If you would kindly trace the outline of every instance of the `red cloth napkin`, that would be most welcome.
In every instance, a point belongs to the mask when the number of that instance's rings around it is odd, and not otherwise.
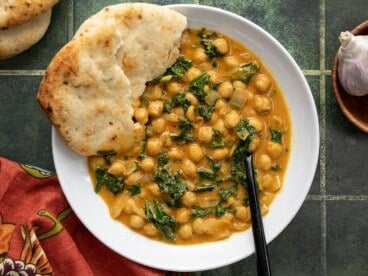
[[[16,271],[22,275],[140,275],[165,275],[163,271],[148,268],[133,262],[122,257],[100,243],[80,222],[69,206],[60,188],[57,177],[53,174],[31,166],[21,165],[0,157],[0,275],[4,275],[8,272]]]

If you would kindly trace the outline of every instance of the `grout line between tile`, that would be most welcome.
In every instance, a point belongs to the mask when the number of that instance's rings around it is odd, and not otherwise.
[[[325,72],[325,29],[326,25],[325,18],[326,5],[325,0],[320,0],[320,5],[319,9],[320,15],[319,21],[320,29],[319,28],[320,34],[320,192],[322,196],[321,205],[321,274],[325,276],[327,273],[327,228],[326,205],[326,157],[325,153],[326,131],[326,87],[326,80],[324,72]]]
[[[73,37],[74,33],[74,1],[72,0],[70,0],[69,3],[67,22],[68,22],[67,27],[67,34],[68,42]]]
[[[0,76],[43,76],[45,72],[45,70],[0,70]]]
[[[326,75],[330,75],[332,74],[331,70],[313,70],[313,69],[311,70],[306,69],[302,70],[303,74],[306,75],[315,76]]]
[[[308,195],[306,199],[308,201],[368,201],[368,195]]]

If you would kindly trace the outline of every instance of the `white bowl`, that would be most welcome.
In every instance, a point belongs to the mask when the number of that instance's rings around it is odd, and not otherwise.
[[[278,41],[265,31],[255,24],[237,15],[220,9],[199,5],[178,5],[168,6],[188,17],[188,27],[195,28],[209,28],[224,33],[241,42],[258,55],[277,80],[285,96],[290,113],[292,124],[292,138],[290,158],[282,189],[278,194],[270,207],[270,211],[264,218],[265,233],[267,242],[272,240],[291,222],[303,203],[312,183],[318,159],[319,149],[319,130],[317,114],[312,94],[306,81],[301,71],[293,59]],[[105,245],[121,255],[136,262],[152,267],[172,271],[198,271],[216,268],[230,264],[247,257],[255,251],[251,229],[233,235],[229,238],[221,241],[197,245],[183,246],[171,245],[151,240],[132,231],[122,224],[112,219],[104,202],[94,191],[87,169],[87,163],[85,158],[71,151],[53,128],[52,133],[52,147],[56,171],[65,196],[76,214],[85,226]]]

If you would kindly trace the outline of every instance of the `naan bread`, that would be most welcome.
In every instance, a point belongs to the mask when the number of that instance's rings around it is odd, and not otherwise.
[[[44,35],[49,25],[50,21],[51,13],[51,9],[37,16],[32,19],[21,24],[4,30],[0,30],[0,60],[6,59],[16,55],[24,51],[29,48],[40,40]]]
[[[25,22],[30,20],[36,16],[51,9],[59,0],[0,0],[0,30],[2,30],[15,26],[19,25]]]
[[[180,14],[167,8],[151,4],[134,3],[109,6],[85,21],[70,42],[58,52],[51,62],[46,72],[38,93],[38,101],[60,134],[66,142],[74,151],[87,156],[94,155],[101,150],[114,150],[120,152],[128,148],[135,140],[136,131],[139,126],[132,121],[133,111],[131,100],[140,96],[144,91],[145,83],[160,75],[175,62],[179,55],[179,45],[182,32],[186,26],[186,18]]]

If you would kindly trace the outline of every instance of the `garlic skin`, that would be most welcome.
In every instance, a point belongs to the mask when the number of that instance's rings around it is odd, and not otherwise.
[[[368,36],[355,36],[348,31],[346,32],[341,32],[339,39],[341,43],[338,53],[339,62],[338,67],[338,76],[341,84],[346,92],[351,95],[358,96],[363,96],[368,94]]]

